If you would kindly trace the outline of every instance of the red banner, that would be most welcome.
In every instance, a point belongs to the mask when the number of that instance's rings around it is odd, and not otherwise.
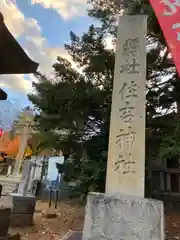
[[[1,127],[0,129],[0,139],[2,137],[3,133],[3,129]]]
[[[165,37],[169,47],[171,53],[178,72],[180,77],[180,0],[149,0],[154,10]]]

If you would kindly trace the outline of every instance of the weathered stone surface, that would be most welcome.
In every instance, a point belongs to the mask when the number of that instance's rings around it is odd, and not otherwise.
[[[33,214],[35,210],[36,200],[36,198],[32,197],[12,195],[13,199],[12,201],[13,203],[12,213],[21,214]]]
[[[10,224],[12,226],[29,226],[33,224],[33,216],[35,209],[36,203],[36,199],[35,197],[27,196],[20,196],[17,194],[12,194],[12,210]]]
[[[12,208],[12,199],[11,195],[6,195],[8,196],[2,196],[0,200],[0,205],[4,207],[5,208]]]
[[[111,194],[118,193],[137,196],[144,197],[144,184],[145,162],[145,110],[146,76],[146,45],[147,17],[144,15],[136,15],[132,16],[121,16],[119,19],[119,24],[117,38],[116,54],[114,78],[111,112],[110,132],[109,141],[108,159],[106,183],[106,192]]]
[[[23,195],[23,196],[27,194],[29,182],[30,182],[31,173],[32,167],[32,163],[29,161],[25,161],[23,165],[23,169],[22,174],[21,181],[18,188],[18,194]]]
[[[163,207],[163,203],[159,201],[134,197],[130,196],[116,195],[109,195],[94,193],[90,193],[88,197],[83,235],[83,240],[150,240],[164,240]]]
[[[7,236],[10,222],[11,208],[2,208],[4,207],[0,208],[0,238],[2,238],[6,236]]]
[[[33,215],[31,214],[11,214],[10,222],[10,226],[15,227],[19,227],[32,226],[33,224]]]

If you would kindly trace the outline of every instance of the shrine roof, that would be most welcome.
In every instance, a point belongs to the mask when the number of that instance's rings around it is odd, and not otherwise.
[[[39,65],[39,64],[31,60],[20,45],[16,40],[12,34],[10,32],[4,22],[4,18],[2,14],[0,12],[0,74],[25,74],[34,73],[36,72]]]

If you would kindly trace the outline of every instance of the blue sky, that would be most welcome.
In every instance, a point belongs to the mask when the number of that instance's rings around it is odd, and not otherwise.
[[[17,0],[17,4],[18,8],[22,11],[27,18],[33,18],[37,20],[40,26],[41,26],[42,34],[48,41],[51,45],[52,46],[63,46],[65,42],[69,41],[69,32],[70,30],[80,35],[81,34],[86,31],[92,22],[92,18],[88,17],[88,15],[82,16],[76,16],[72,18],[64,20],[58,13],[58,12],[53,9],[44,8],[42,5],[38,4],[29,4],[28,1]]]
[[[27,53],[32,59],[40,64],[39,70],[44,73],[48,74],[52,69],[51,67],[57,56],[60,55],[64,57],[69,58],[64,49],[64,43],[69,42],[69,32],[72,31],[79,35],[87,31],[89,26],[94,22],[87,14],[85,0],[0,0],[0,10],[4,16],[5,23],[9,29],[16,38]],[[26,76],[22,75],[9,75],[7,76],[0,77],[0,86],[8,92],[9,97],[14,103],[14,107],[16,110],[20,110],[24,107],[30,104],[27,98],[27,93],[32,91],[32,82],[34,79],[33,75]]]

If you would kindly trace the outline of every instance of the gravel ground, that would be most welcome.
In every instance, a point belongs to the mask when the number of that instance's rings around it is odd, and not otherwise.
[[[79,231],[83,229],[84,215],[84,207],[72,202],[65,203],[61,203],[56,211],[52,206],[51,210],[48,206],[48,203],[38,202],[36,208],[36,212],[34,218],[34,226],[26,228],[10,228],[9,233],[13,235],[16,234],[21,234],[21,240],[53,240],[60,239],[66,233],[70,230],[75,231]],[[180,239],[180,211],[176,211],[170,209],[166,209],[165,220],[165,224],[166,228],[165,231],[166,236],[166,240],[176,240]],[[180,210],[180,205],[178,209]]]
[[[38,202],[36,208],[36,212],[34,215],[34,225],[33,227],[21,228],[10,228],[9,231],[10,235],[19,234],[21,235],[21,240],[42,240],[59,239],[66,233],[70,230],[77,231],[82,230],[83,226],[84,218],[84,207],[77,204],[71,202],[65,203],[61,203],[57,210],[52,207],[51,210],[48,206],[48,203],[40,202]]]

